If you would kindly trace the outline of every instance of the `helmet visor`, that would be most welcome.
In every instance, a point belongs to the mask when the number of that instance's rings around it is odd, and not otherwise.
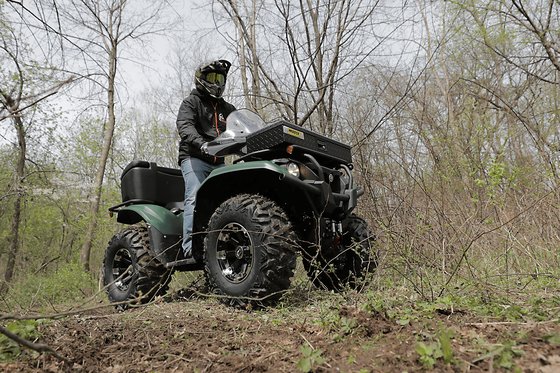
[[[223,85],[225,82],[225,75],[221,73],[213,72],[211,72],[206,75],[205,79],[208,83],[215,84]]]

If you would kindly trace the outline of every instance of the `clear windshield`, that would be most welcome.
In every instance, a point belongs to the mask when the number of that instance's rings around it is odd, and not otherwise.
[[[266,126],[265,122],[255,113],[247,109],[239,109],[229,114],[227,118],[226,127],[226,131],[221,134],[218,138],[235,138],[244,137],[261,129]]]

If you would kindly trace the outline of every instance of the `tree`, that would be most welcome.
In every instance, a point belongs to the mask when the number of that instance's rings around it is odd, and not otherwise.
[[[388,27],[375,27],[384,20],[380,2],[368,0],[350,1],[303,1],[297,2],[282,0],[273,1],[259,0],[219,0],[220,5],[235,25],[237,36],[229,39],[239,57],[241,69],[243,92],[249,106],[264,113],[271,106],[285,118],[299,124],[306,123],[309,127],[332,136],[336,128],[336,102],[341,94],[341,85],[361,65],[370,63],[375,53],[398,27],[399,21]]]
[[[11,221],[8,252],[4,277],[5,285],[12,280],[20,242],[20,226],[22,211],[22,204],[26,193],[24,184],[26,176],[27,146],[28,129],[25,125],[24,118],[26,114],[30,115],[41,102],[54,95],[64,86],[74,81],[74,77],[62,78],[52,69],[48,65],[42,68],[32,57],[27,47],[19,37],[17,31],[2,18],[0,20],[0,61],[3,66],[0,70],[0,124],[4,121],[11,121],[15,132],[17,154],[10,191],[14,196]]]
[[[11,221],[11,233],[9,239],[8,257],[4,277],[5,284],[11,282],[13,276],[16,258],[19,245],[19,231],[22,201],[24,194],[23,183],[25,175],[26,145],[26,139],[24,126],[20,109],[23,93],[25,77],[22,67],[18,60],[17,43],[14,54],[9,47],[7,41],[3,38],[0,49],[7,53],[15,67],[15,73],[14,86],[10,87],[0,87],[0,113],[6,112],[5,117],[12,120],[17,136],[18,154],[13,177],[13,183],[11,188],[15,196],[13,207],[13,213]],[[2,79],[3,83],[9,80]]]
[[[106,166],[112,144],[116,120],[116,106],[118,102],[118,82],[119,62],[128,43],[132,41],[143,41],[150,35],[161,31],[173,23],[166,23],[164,28],[159,22],[159,16],[167,3],[163,1],[137,3],[132,4],[126,0],[111,0],[102,2],[90,0],[37,0],[33,2],[35,9],[27,8],[23,3],[19,3],[31,19],[40,20],[39,25],[58,37],[64,53],[69,56],[78,55],[80,63],[74,65],[68,60],[63,61],[68,69],[84,70],[90,84],[90,96],[101,101],[105,109],[103,140],[90,203],[90,221],[81,251],[81,259],[85,269],[90,270],[90,254],[95,234]]]
[[[393,256],[391,262],[416,288],[423,296],[432,297],[451,290],[447,285],[459,275],[472,280],[490,281],[517,272],[540,272],[549,267],[547,259],[554,258],[547,246],[556,246],[559,221],[555,212],[545,204],[557,196],[557,121],[558,105],[557,70],[542,40],[552,43],[557,37],[557,2],[518,2],[490,1],[448,2],[416,1],[420,9],[421,29],[414,41],[424,48],[427,64],[414,90],[407,90],[408,77],[405,70],[384,89],[371,92],[376,102],[357,102],[348,118],[353,118],[355,132],[362,132],[361,118],[380,116],[374,110],[379,107],[389,107],[401,96],[404,103],[376,132],[355,151],[359,156],[358,169],[365,167],[371,177],[362,180],[367,189],[376,192],[376,215],[386,232],[386,243]],[[378,68],[378,75],[363,73],[359,75],[371,77],[363,86],[381,87],[391,74]],[[542,30],[536,33],[528,28],[532,23]],[[533,18],[520,27],[519,19]]]
[[[494,55],[495,59],[508,66],[510,72],[508,78],[512,85],[518,82],[525,82],[524,86],[518,83],[518,88],[524,88],[529,95],[518,94],[508,99],[502,90],[483,84],[479,86],[485,90],[486,96],[491,97],[493,103],[501,112],[508,113],[513,121],[521,124],[525,133],[556,179],[560,177],[556,164],[556,156],[557,150],[556,139],[560,138],[560,132],[556,123],[549,118],[557,116],[556,111],[543,107],[543,102],[554,100],[551,105],[558,106],[557,86],[560,74],[560,37],[557,31],[560,26],[560,3],[552,0],[541,0],[526,2],[519,0],[508,2],[497,0],[480,0],[456,5],[472,18],[483,43]],[[551,93],[535,99],[543,89]],[[533,90],[539,85],[538,91]]]

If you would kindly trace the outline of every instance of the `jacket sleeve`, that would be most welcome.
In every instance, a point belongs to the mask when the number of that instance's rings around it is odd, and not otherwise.
[[[199,149],[205,141],[203,137],[197,132],[196,124],[199,120],[197,107],[191,95],[185,99],[183,101],[179,109],[176,123],[181,142],[190,144]]]
[[[227,108],[228,112],[227,115],[232,114],[230,113],[234,111],[237,110],[235,106],[229,103],[227,103]]]

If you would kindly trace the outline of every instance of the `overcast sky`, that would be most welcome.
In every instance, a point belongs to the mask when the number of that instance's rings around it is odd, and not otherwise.
[[[133,61],[122,61],[121,70],[128,89],[131,94],[147,89],[154,84],[158,83],[165,72],[170,70],[176,49],[180,49],[188,55],[191,51],[193,68],[203,59],[212,55],[212,50],[216,50],[215,57],[223,57],[219,51],[225,49],[222,38],[215,29],[212,13],[211,0],[174,0],[169,2],[169,6],[164,13],[163,19],[179,18],[179,22],[173,30],[165,34],[152,36],[150,40],[150,51],[139,49],[134,52]],[[200,55],[207,51],[208,56]]]

